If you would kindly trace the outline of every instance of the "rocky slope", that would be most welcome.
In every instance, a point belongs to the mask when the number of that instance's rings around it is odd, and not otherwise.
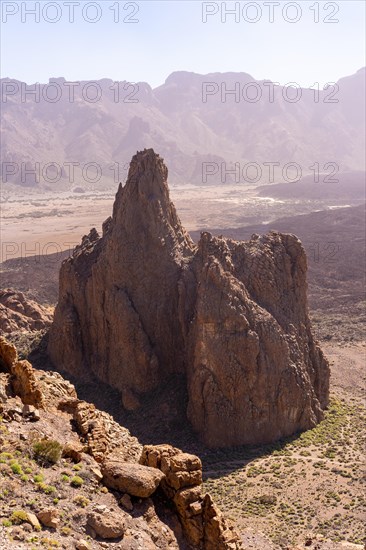
[[[185,453],[169,445],[149,446],[144,447],[109,415],[96,409],[93,405],[78,399],[74,387],[57,373],[34,370],[28,361],[19,361],[15,347],[0,336],[0,477],[1,481],[0,498],[0,549],[43,547],[47,548],[60,547],[81,550],[104,548],[132,550],[167,549],[237,550],[243,547],[237,534],[215,506],[210,496],[201,492],[202,466],[199,457]]]
[[[188,394],[187,418],[209,447],[269,442],[314,426],[321,418],[328,401],[329,369],[327,362],[312,336],[308,314],[306,292],[306,255],[299,240],[294,236],[273,232],[262,237],[255,235],[247,242],[237,242],[203,233],[197,247],[183,228],[169,197],[167,181],[168,172],[163,160],[150,149],[137,154],[132,159],[127,184],[118,188],[112,217],[105,221],[102,238],[93,229],[61,267],[59,299],[50,333],[48,351],[56,367],[84,378],[91,374],[121,391],[123,407],[137,410],[144,394],[164,385],[173,375],[185,375]]]
[[[52,320],[52,310],[49,309],[28,298],[21,292],[9,289],[0,290],[0,333],[7,334],[15,332],[25,332],[42,330],[48,327]]]

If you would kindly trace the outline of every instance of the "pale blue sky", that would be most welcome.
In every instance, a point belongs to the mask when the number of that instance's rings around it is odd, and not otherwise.
[[[45,21],[41,13],[41,20],[38,24],[26,11],[38,2],[7,2],[1,0],[2,9],[1,40],[1,76],[20,79],[28,82],[48,82],[48,78],[63,76],[69,81],[106,78],[115,80],[146,81],[154,87],[162,84],[171,72],[181,70],[203,73],[232,71],[249,73],[256,79],[269,79],[285,84],[292,81],[309,88],[314,82],[327,83],[353,73],[365,65],[365,2],[361,0],[342,0],[335,2],[304,0],[292,2],[301,8],[301,19],[295,23],[286,22],[282,11],[287,1],[281,1],[279,6],[274,7],[274,23],[269,22],[270,8],[261,1],[254,2],[240,1],[240,20],[236,23],[234,15],[228,15],[226,23],[221,22],[221,12],[208,17],[207,23],[202,22],[203,3],[197,0],[136,1],[140,10],[134,17],[139,23],[125,23],[121,20],[134,10],[128,3],[105,0],[97,2],[101,16],[95,24],[83,20],[82,10],[88,2],[81,0],[75,3],[75,22],[69,22],[69,9],[64,1],[53,2],[43,1],[38,3],[41,11],[48,4],[46,16],[50,19],[61,17],[60,22],[52,23]],[[246,22],[242,10],[247,9],[246,18],[253,20],[257,11],[256,4],[263,12],[257,23]],[[110,8],[118,4],[120,9],[120,23],[114,23],[114,12]],[[287,6],[287,17],[292,20],[296,15],[296,7]],[[97,12],[91,5],[86,14],[92,19]],[[209,9],[220,9],[221,2],[210,2]],[[324,23],[325,17],[339,19],[339,23]],[[317,5],[319,9],[319,23],[314,22]],[[6,12],[18,9],[17,13],[6,18]],[[234,7],[235,2],[225,2],[227,9]],[[58,4],[58,14],[51,4]]]

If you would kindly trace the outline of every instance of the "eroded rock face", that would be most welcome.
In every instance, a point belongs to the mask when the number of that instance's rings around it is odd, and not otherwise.
[[[142,464],[161,470],[165,475],[161,482],[161,486],[167,498],[172,500],[186,536],[193,548],[204,550],[239,550],[242,546],[238,536],[231,523],[226,520],[214,504],[209,494],[203,495],[201,487],[202,479],[202,466],[201,461],[197,456],[181,452],[179,449],[164,444],[155,446],[151,445],[144,446],[140,460]]]
[[[306,285],[306,256],[300,241],[294,236],[273,232],[262,237],[255,236],[248,242],[237,242],[203,233],[196,247],[182,226],[169,197],[166,168],[161,158],[150,149],[133,156],[126,185],[118,189],[112,215],[104,224],[102,238],[93,229],[61,267],[59,300],[49,338],[49,353],[57,368],[85,377],[90,373],[120,390],[125,400],[137,407],[143,394],[155,389],[172,375],[179,373],[186,375],[189,400],[187,415],[194,428],[209,446],[220,446],[268,442],[314,426],[321,418],[328,401],[329,381],[328,363],[313,338],[307,310]]]
[[[0,372],[6,373],[11,375],[9,381],[9,386],[14,393],[22,399],[23,404],[29,405],[42,408],[44,405],[44,398],[42,393],[41,384],[35,375],[32,365],[27,360],[18,360],[18,355],[15,346],[7,341],[4,337],[0,336]]]
[[[203,434],[207,444],[212,446],[231,445],[237,443],[253,444],[272,441],[297,431],[313,427],[323,416],[322,410],[328,402],[329,380],[329,366],[313,339],[308,315],[306,293],[306,255],[299,240],[294,236],[272,232],[260,238],[255,236],[248,242],[237,242],[203,233],[192,265],[195,281],[193,299],[195,314],[189,326],[187,367],[189,400],[188,416],[196,430]]]

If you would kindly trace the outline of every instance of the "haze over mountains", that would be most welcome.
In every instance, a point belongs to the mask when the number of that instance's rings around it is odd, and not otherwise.
[[[363,169],[365,158],[364,116],[365,68],[323,89],[326,83],[319,83],[318,89],[299,89],[272,85],[269,81],[259,81],[244,73],[216,73],[201,75],[184,71],[172,73],[161,87],[153,89],[146,83],[131,84],[127,82],[114,83],[111,79],[70,84],[64,78],[50,79],[50,85],[39,84],[31,85],[7,78],[1,80],[2,124],[2,180],[11,191],[13,185],[52,190],[68,190],[79,186],[86,190],[115,189],[117,183],[126,179],[129,159],[137,151],[151,146],[158,151],[170,167],[170,182],[175,183],[209,184],[242,181],[260,184],[283,180],[283,167],[290,163],[298,163],[303,176],[312,173],[314,163],[319,163],[319,172],[332,173],[331,167],[323,168],[329,163],[338,166],[340,172]],[[261,174],[245,169],[247,163],[257,163],[261,168]],[[278,163],[271,180],[268,166],[263,163]],[[296,178],[296,168],[289,166],[288,179]],[[238,173],[225,173],[236,165]]]

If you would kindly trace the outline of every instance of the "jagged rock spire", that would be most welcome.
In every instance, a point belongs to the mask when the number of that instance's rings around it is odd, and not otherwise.
[[[269,442],[313,426],[323,417],[322,409],[327,405],[329,388],[329,366],[313,338],[307,308],[306,285],[306,256],[300,241],[294,236],[274,232],[247,242],[237,242],[204,234],[196,247],[181,224],[170,198],[167,181],[168,171],[163,161],[151,148],[136,154],[132,160],[126,185],[118,189],[112,217],[104,225],[101,239],[94,231],[85,239],[72,257],[63,263],[60,274],[60,295],[49,340],[49,354],[58,368],[84,377],[91,373],[121,391],[124,407],[136,409],[145,394],[165,384],[172,377],[180,375],[185,378],[189,402],[186,416],[208,445],[215,446]]]

